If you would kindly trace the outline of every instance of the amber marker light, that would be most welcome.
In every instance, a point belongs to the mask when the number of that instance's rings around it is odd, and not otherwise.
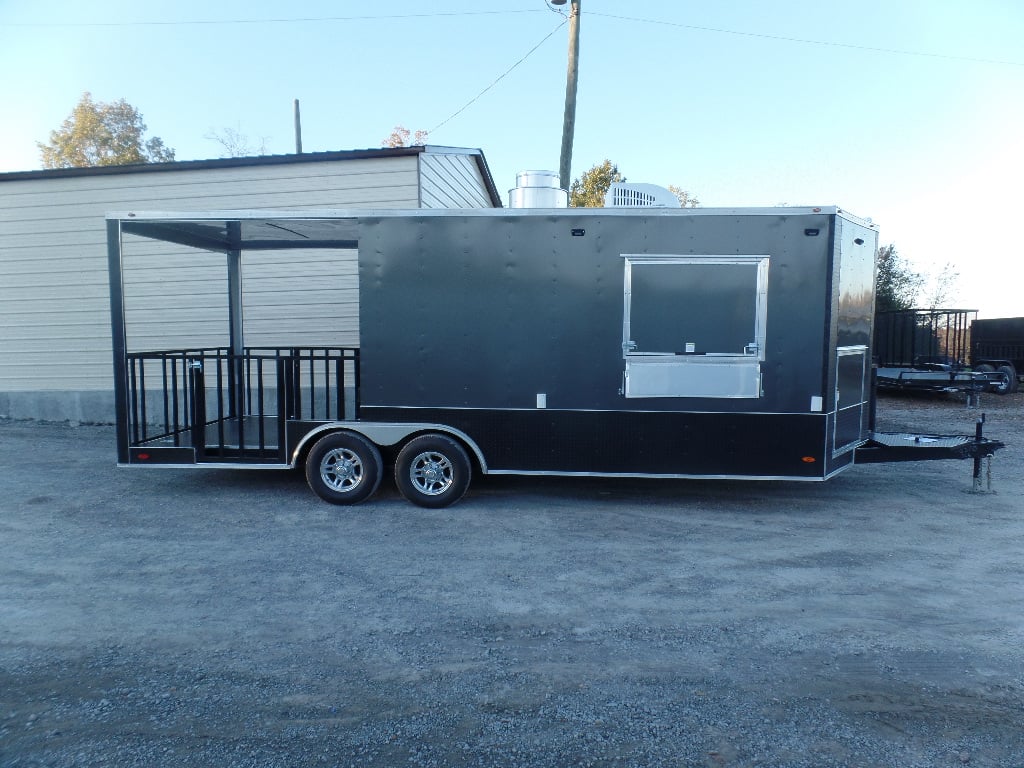
[[[816,458],[812,456],[804,456],[801,460],[805,463],[814,463],[816,462]]]

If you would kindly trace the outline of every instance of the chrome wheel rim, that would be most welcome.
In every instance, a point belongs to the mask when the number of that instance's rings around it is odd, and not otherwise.
[[[450,460],[444,455],[437,452],[429,451],[417,455],[410,464],[410,480],[418,492],[428,496],[437,496],[448,490],[454,483],[453,466]]]
[[[343,448],[337,448],[329,451],[320,462],[320,474],[323,481],[328,487],[337,492],[349,492],[358,487],[364,478],[364,466],[359,456],[353,451]]]

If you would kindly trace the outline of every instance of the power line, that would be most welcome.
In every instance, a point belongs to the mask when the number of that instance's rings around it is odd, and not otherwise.
[[[471,11],[338,16],[255,19],[193,20],[171,21],[68,22],[24,22],[2,23],[0,27],[66,28],[138,27],[228,25],[291,24],[348,21],[368,21],[504,15],[542,13],[542,9],[518,9],[509,10]],[[841,48],[871,52],[1009,66],[1024,67],[1024,62],[1012,61],[860,45],[856,44],[776,35],[686,24],[655,19],[649,19],[588,11],[588,17],[600,17],[623,21],[657,25],[704,32],[756,38],[785,42]]]
[[[588,17],[596,16],[623,21],[651,24],[714,33],[757,38],[787,42],[852,49],[870,52],[922,57],[990,64],[1024,67],[1024,62],[1020,62],[953,55],[858,45],[854,44],[791,37],[692,25],[666,21],[623,16],[588,11]]]
[[[339,16],[259,19],[188,20],[176,21],[131,21],[109,22],[20,22],[0,24],[0,27],[34,27],[53,28],[68,27],[73,28],[96,27],[176,26],[207,25],[312,23],[344,21],[392,20],[431,18],[543,13],[541,9],[443,12],[404,14]]]
[[[506,70],[497,78],[459,109],[436,126],[428,131],[428,134],[432,133],[463,112],[510,73],[527,59],[561,28],[568,22],[564,19],[560,24],[553,29],[535,45],[521,58]]]

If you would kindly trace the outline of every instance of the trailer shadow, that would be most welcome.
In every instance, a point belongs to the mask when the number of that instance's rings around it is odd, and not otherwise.
[[[819,506],[827,503],[835,488],[843,485],[842,478],[832,479],[827,485],[778,481],[751,481],[583,477],[490,476],[476,475],[467,496],[455,507],[460,510],[490,512],[534,505],[550,507],[583,503],[620,503],[685,510],[698,504],[703,509],[718,508],[762,514],[781,512],[798,505]],[[239,469],[217,469],[200,472],[167,472],[156,485],[171,490],[178,499],[203,498],[214,504],[236,503],[256,507],[267,505],[294,507],[310,505],[333,509],[312,496],[301,471],[262,471]],[[392,474],[387,471],[378,491],[371,499],[359,505],[359,509],[409,505],[397,490]],[[150,491],[160,491],[152,486],[153,475],[147,473],[145,479]],[[346,507],[335,507],[343,513]]]
[[[594,502],[614,501],[649,506],[677,507],[698,504],[705,508],[716,506],[748,508],[752,511],[778,510],[780,503],[798,501],[819,503],[827,499],[829,492],[823,484],[760,480],[634,478],[486,476],[476,478],[467,499],[516,498],[523,502],[547,500]]]

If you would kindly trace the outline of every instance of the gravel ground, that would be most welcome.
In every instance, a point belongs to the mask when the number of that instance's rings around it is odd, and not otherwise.
[[[116,469],[112,428],[0,421],[0,766],[928,766],[1024,766],[1024,395],[983,398],[988,433],[1010,444],[994,459],[995,494],[972,495],[969,461],[860,466],[824,484],[479,478],[462,504],[438,512],[412,507],[386,486],[374,501],[353,509],[334,508],[313,498],[298,473]],[[879,408],[879,429],[972,433],[979,412],[954,399],[886,398]]]

